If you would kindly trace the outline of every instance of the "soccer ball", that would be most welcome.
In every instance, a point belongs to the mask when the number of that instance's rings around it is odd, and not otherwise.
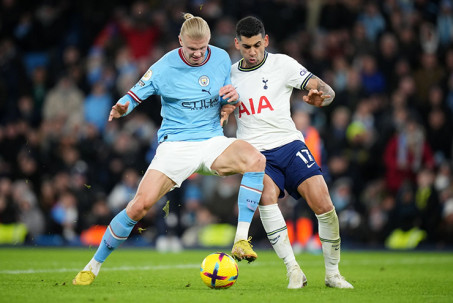
[[[205,258],[201,264],[200,271],[200,275],[202,280],[208,287],[218,289],[223,288],[225,289],[231,287],[236,281],[238,277],[238,267],[236,262],[230,255],[223,253],[217,252],[219,253],[213,253],[209,255]]]

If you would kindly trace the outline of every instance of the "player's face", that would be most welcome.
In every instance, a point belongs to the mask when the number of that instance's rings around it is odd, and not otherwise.
[[[191,38],[186,35],[180,35],[179,38],[180,45],[182,46],[182,50],[185,58],[190,64],[195,65],[200,65],[204,60],[210,38],[209,36],[199,39],[195,39]]]
[[[269,45],[269,40],[268,35],[263,36],[259,34],[248,38],[249,37],[240,36],[241,39],[235,38],[235,47],[239,50],[241,54],[244,59],[243,68],[250,68],[255,66],[261,63],[264,58],[265,48]]]

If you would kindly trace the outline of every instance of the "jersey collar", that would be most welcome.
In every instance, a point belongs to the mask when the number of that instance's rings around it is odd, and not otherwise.
[[[196,67],[201,66],[207,63],[210,58],[211,54],[211,51],[209,45],[207,48],[207,53],[204,60],[201,64],[197,65],[190,64],[185,58],[182,50],[182,46],[178,51],[179,55],[183,62],[192,67]]]
[[[238,68],[241,72],[242,71],[246,72],[255,70],[261,67],[266,61],[268,56],[268,52],[265,52],[264,57],[261,63],[253,67],[249,68],[244,68],[242,67],[242,63],[244,60],[244,58],[241,59],[238,63]]]

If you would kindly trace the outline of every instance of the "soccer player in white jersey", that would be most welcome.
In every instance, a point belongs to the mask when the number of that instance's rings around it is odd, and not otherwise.
[[[266,156],[266,165],[263,191],[259,207],[261,219],[269,239],[277,254],[286,264],[289,281],[288,288],[300,288],[306,285],[307,279],[296,261],[288,236],[286,224],[277,203],[279,197],[284,197],[284,190],[297,199],[303,197],[317,216],[319,227],[319,232],[325,264],[325,284],[330,287],[341,288],[354,288],[340,274],[338,266],[340,259],[340,239],[338,219],[320,168],[305,144],[303,134],[296,129],[290,113],[290,97],[294,88],[308,91],[308,95],[303,97],[304,101],[314,106],[327,106],[333,101],[335,94],[331,87],[311,73],[294,59],[284,54],[272,54],[265,51],[270,41],[261,21],[254,17],[245,17],[237,23],[235,45],[243,57],[240,61],[232,65],[231,77],[232,83],[241,97],[241,104],[234,111],[238,126],[237,137],[250,143]],[[227,105],[229,113],[233,109],[233,105]]]
[[[231,62],[227,53],[223,50],[208,44],[210,39],[210,28],[204,19],[186,13],[179,37],[181,47],[166,54],[149,69],[133,88],[114,105],[110,113],[109,120],[127,115],[138,105],[152,94],[161,96],[163,122],[158,132],[159,145],[156,154],[141,181],[135,196],[124,209],[112,219],[94,256],[81,272],[77,274],[73,281],[74,285],[90,285],[98,274],[102,264],[112,251],[127,239],[136,223],[143,218],[150,208],[169,191],[176,187],[180,187],[182,182],[195,172],[206,174],[223,176],[236,173],[243,174],[238,196],[239,212],[239,220],[250,221],[258,205],[262,193],[265,162],[265,157],[249,143],[235,138],[225,138],[222,127],[221,106],[227,102],[237,102],[238,95],[230,81]],[[244,238],[243,245],[251,246]]]

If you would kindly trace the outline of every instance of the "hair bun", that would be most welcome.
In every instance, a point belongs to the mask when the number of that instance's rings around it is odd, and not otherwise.
[[[186,20],[190,19],[194,17],[193,15],[189,13],[185,13],[184,15],[184,19]]]

